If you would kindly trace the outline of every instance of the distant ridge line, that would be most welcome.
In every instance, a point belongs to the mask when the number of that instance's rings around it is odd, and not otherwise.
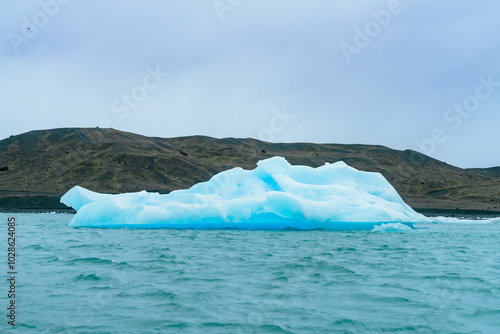
[[[173,190],[187,188],[199,182],[206,181],[215,174],[233,167],[254,168],[257,161],[274,156],[284,156],[290,163],[316,167],[328,162],[332,163],[341,160],[360,170],[382,173],[410,206],[422,209],[500,211],[500,167],[463,169],[445,163],[412,150],[401,151],[378,145],[354,144],[320,144],[303,142],[291,143],[270,143],[251,138],[226,138],[218,139],[206,136],[190,136],[169,138],[149,137],[113,129],[93,128],[61,128],[45,130],[36,130],[0,140],[0,210],[25,209],[61,209],[65,207],[58,202],[60,196],[76,184],[94,191],[109,193],[131,192],[145,190],[167,193]]]

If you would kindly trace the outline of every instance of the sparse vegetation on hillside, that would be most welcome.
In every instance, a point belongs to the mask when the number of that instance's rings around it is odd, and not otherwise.
[[[78,185],[95,191],[109,193],[133,192],[143,190],[167,193],[173,190],[187,188],[199,182],[207,180],[216,173],[238,166],[247,169],[255,168],[257,161],[274,156],[283,156],[291,163],[316,167],[328,162],[343,161],[359,170],[381,172],[410,206],[417,208],[483,210],[500,211],[500,168],[480,169],[460,169],[411,150],[400,151],[381,146],[298,143],[271,143],[250,139],[238,139],[232,138],[218,139],[202,136],[171,138],[147,137],[111,129],[64,128],[60,129],[34,131],[0,140],[0,208],[60,208],[59,197],[72,187]]]

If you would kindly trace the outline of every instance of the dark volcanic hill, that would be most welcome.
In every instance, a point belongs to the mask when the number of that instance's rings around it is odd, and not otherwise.
[[[76,184],[95,191],[110,193],[130,192],[144,190],[167,193],[176,189],[188,188],[198,182],[207,180],[216,173],[238,166],[248,169],[254,168],[257,161],[274,156],[284,156],[291,164],[301,164],[316,167],[328,162],[343,161],[359,170],[381,172],[401,195],[408,204],[415,208],[432,209],[451,209],[500,211],[500,168],[478,169],[460,169],[411,150],[400,151],[381,146],[297,143],[284,144],[263,142],[253,139],[238,139],[232,138],[218,139],[202,136],[171,138],[146,137],[110,129],[65,128],[61,129],[33,131],[0,141],[0,209],[60,208],[59,197]]]

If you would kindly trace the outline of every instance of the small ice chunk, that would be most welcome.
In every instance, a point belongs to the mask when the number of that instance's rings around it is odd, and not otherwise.
[[[372,231],[377,232],[412,232],[414,231],[411,227],[404,224],[398,223],[386,223],[388,224],[384,224],[377,226],[375,226]]]

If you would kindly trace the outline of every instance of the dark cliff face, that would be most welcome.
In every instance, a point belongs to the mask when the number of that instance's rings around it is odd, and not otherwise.
[[[75,185],[79,185],[94,191],[112,193],[131,192],[145,190],[166,193],[173,190],[187,188],[199,182],[207,180],[216,173],[238,166],[247,169],[255,168],[257,161],[274,156],[283,156],[291,163],[316,167],[328,162],[332,163],[341,160],[360,170],[379,172],[394,186],[408,204],[418,208],[485,210],[500,211],[500,168],[478,169],[460,169],[411,150],[400,151],[381,146],[300,143],[276,144],[250,139],[238,139],[232,138],[218,139],[202,136],[171,138],[146,137],[110,129],[99,129],[66,128],[60,129],[33,131],[0,141],[0,208],[44,207],[42,198],[46,198],[48,209],[57,206],[58,197]],[[37,198],[30,202],[26,197]]]

